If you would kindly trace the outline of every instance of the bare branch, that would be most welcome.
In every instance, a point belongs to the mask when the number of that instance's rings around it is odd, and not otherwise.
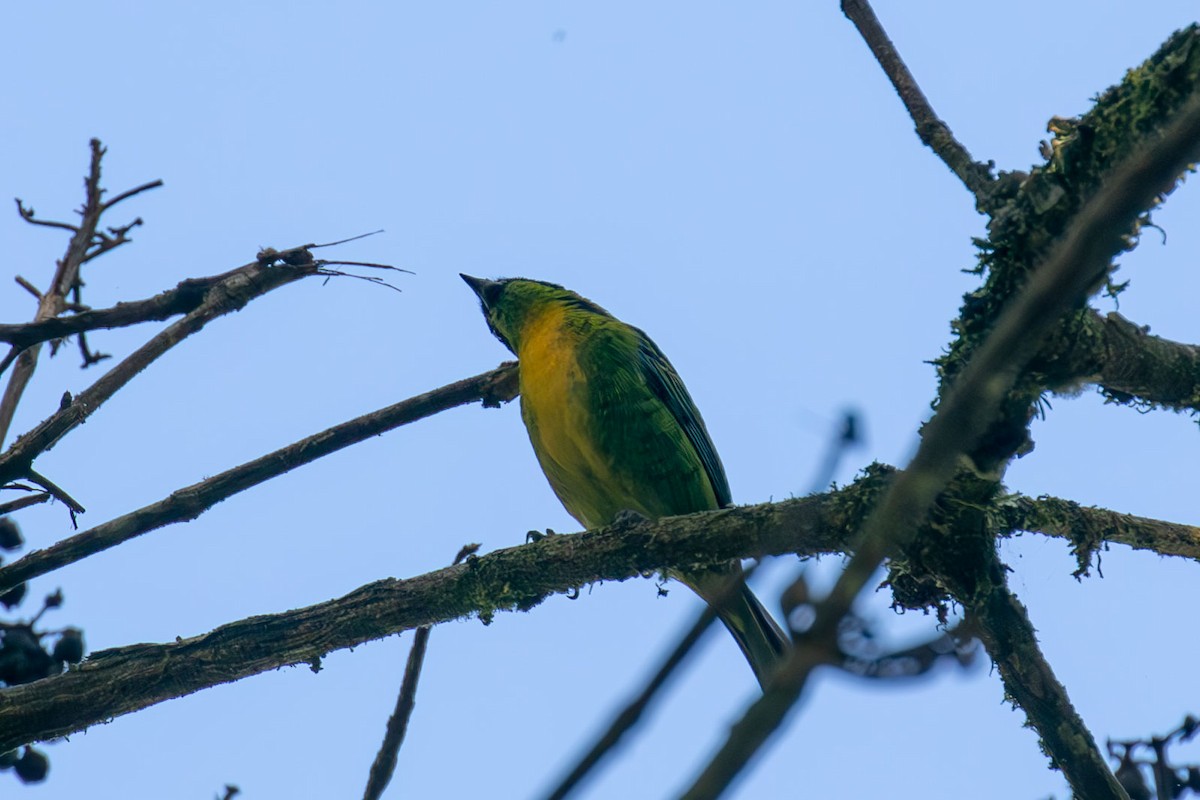
[[[83,263],[96,231],[102,211],[100,181],[100,163],[105,151],[98,140],[94,138],[91,142],[91,159],[89,173],[85,181],[86,198],[79,227],[58,223],[50,226],[70,229],[73,233],[63,258],[58,261],[54,277],[46,291],[41,295],[34,322],[39,322],[56,316],[62,312],[66,295],[78,281],[79,269]],[[0,401],[0,445],[5,440],[20,400],[36,368],[40,347],[35,346],[15,356],[16,363]],[[25,208],[18,199],[18,210],[22,217],[33,223],[33,210]]]
[[[617,745],[625,735],[636,726],[645,712],[664,686],[711,627],[717,617],[714,607],[706,604],[702,610],[639,693],[622,708],[597,740],[547,796],[547,800],[563,800],[575,790],[581,782]]]
[[[18,211],[20,217],[27,222],[34,225],[66,230],[74,233],[78,230],[78,226],[62,222],[37,219],[35,210],[31,207],[25,206],[20,198],[15,198]]]
[[[109,398],[155,360],[185,338],[201,330],[214,319],[240,309],[255,298],[289,283],[317,273],[319,263],[295,267],[284,264],[272,265],[255,262],[232,272],[224,279],[207,290],[203,301],[185,316],[165,329],[119,363],[66,406],[21,437],[0,458],[0,483],[27,475],[35,458],[84,421]],[[32,353],[30,348],[18,360],[18,368],[25,355]]]
[[[841,7],[843,12],[855,25],[899,95],[915,124],[917,133],[922,143],[931,148],[976,198],[978,207],[984,207],[994,181],[990,165],[975,161],[965,147],[957,141],[947,124],[937,116],[877,18],[868,0],[842,0]]]
[[[163,187],[163,180],[159,179],[144,184],[117,195],[103,204],[103,210],[107,210],[121,202],[145,191]]]
[[[387,723],[384,739],[370,770],[363,800],[379,800],[391,780],[397,761],[399,750],[405,738],[410,717],[415,706],[415,697],[431,630],[430,626],[418,627],[407,661],[404,675],[394,711]],[[481,545],[474,543],[463,546],[452,563],[457,564],[466,558],[476,554]]]
[[[52,496],[47,492],[39,492],[34,494],[30,494],[20,498],[0,504],[0,517],[9,514],[26,507],[49,501]]]
[[[42,488],[50,495],[66,505],[72,513],[72,521],[75,514],[85,513],[86,509],[60,487],[49,479],[30,468],[27,475],[28,479]]]
[[[384,741],[371,767],[363,800],[379,800],[391,779],[396,763],[399,749],[403,742],[415,703],[415,695],[431,629],[430,625],[418,628],[407,660],[403,682],[394,711],[387,724]]]
[[[548,800],[562,800],[578,787],[585,777],[618,745],[622,738],[636,726],[645,712],[691,654],[717,617],[717,609],[735,597],[758,567],[756,563],[741,573],[730,577],[722,588],[700,612],[637,695],[615,716],[602,734],[548,796]]]
[[[345,422],[256,459],[174,492],[168,497],[61,541],[43,550],[35,551],[0,569],[0,586],[14,586],[158,528],[196,518],[214,505],[233,495],[329,454],[397,427],[453,407],[479,401],[493,405],[513,397],[516,391],[515,364],[511,364],[440,388]],[[86,392],[70,404],[69,410],[85,401]],[[18,441],[22,445],[31,434]],[[280,266],[271,270],[291,269]]]
[[[42,298],[42,292],[26,279],[18,275],[14,279],[18,284],[28,292],[36,299],[40,301]]]
[[[210,289],[238,272],[245,273],[256,265],[250,264],[219,275],[182,281],[174,288],[147,299],[120,303],[111,308],[82,311],[74,315],[21,324],[0,324],[0,341],[24,348],[34,344],[94,330],[124,327],[150,321],[159,321],[194,310],[202,302]]]

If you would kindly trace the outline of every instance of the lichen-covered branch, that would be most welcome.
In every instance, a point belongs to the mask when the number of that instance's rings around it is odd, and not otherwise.
[[[1043,262],[1012,296],[954,381],[943,384],[938,410],[923,431],[921,444],[911,464],[900,472],[864,525],[848,564],[827,597],[816,608],[814,623],[685,795],[692,800],[719,797],[786,717],[803,690],[813,669],[823,663],[836,641],[837,626],[884,557],[918,546],[918,532],[957,470],[961,457],[970,455],[983,469],[1000,471],[1015,452],[976,448],[990,425],[1005,412],[1004,402],[1029,390],[1017,385],[1025,366],[1062,315],[1100,287],[1136,218],[1174,185],[1188,165],[1200,158],[1200,96],[1189,98],[1161,135],[1129,150],[1102,187],[1074,216]],[[992,658],[1008,660],[1001,674],[1012,697],[1032,701],[1022,705],[1053,761],[1061,767],[1077,796],[1125,798],[1098,748],[1038,649],[1032,625],[1006,586],[991,537],[975,537],[976,548],[965,548],[969,558],[951,573],[930,572],[973,614],[986,634],[983,640],[1000,648]],[[996,483],[963,477],[967,483],[978,483],[985,501]],[[931,518],[934,538],[944,541],[946,531],[936,531],[943,515],[940,509]],[[1019,660],[1008,657],[1006,648],[1021,654]],[[1028,420],[1020,418],[1022,434]]]
[[[719,563],[731,558],[790,553],[810,555],[833,552],[843,547],[836,534],[846,522],[842,509],[862,503],[863,488],[842,489],[840,503],[817,499],[804,499],[704,513],[627,526],[612,526],[583,534],[548,536],[532,544],[496,551],[461,564],[406,580],[382,579],[335,600],[279,614],[257,616],[222,626],[209,633],[169,643],[136,645],[97,652],[78,667],[54,677],[0,691],[0,753],[29,742],[68,734],[178,696],[288,665],[316,662],[326,653],[422,626],[476,614],[489,623],[495,611],[532,609],[549,595],[599,581],[623,580],[670,566]]]
[[[1200,562],[1200,527],[1125,514],[1100,508],[1083,506],[1071,501],[1047,496],[1032,498],[1017,495],[1006,498],[996,503],[990,513],[995,514],[999,528],[1016,531],[1029,531],[1068,540],[1079,561],[1079,575],[1084,575],[1089,565],[1091,555],[1107,543],[1117,543],[1167,556],[1186,557]]]
[[[965,296],[949,351],[936,361],[943,387],[955,381],[1007,305],[1075,219],[1082,207],[1108,182],[1115,166],[1157,141],[1187,103],[1200,93],[1200,27],[1193,25],[1172,35],[1149,60],[1128,72],[1121,83],[1105,91],[1087,114],[1077,119],[1054,119],[1050,127],[1055,136],[1048,161],[1030,172],[1001,175],[1007,197],[997,187],[986,240],[980,240],[978,271],[986,277],[981,286]],[[1085,324],[1093,313],[1082,306],[1066,317],[1002,407],[1001,416],[972,456],[987,471],[1030,449],[1027,425],[1037,412],[1039,397],[1045,389],[1076,384],[1085,376],[1071,373],[1074,363],[1056,351],[1056,343],[1086,338]],[[1139,212],[1117,233],[1114,255],[1133,247],[1146,216]],[[1157,195],[1141,211],[1154,207],[1175,184],[1178,173],[1167,183],[1156,187]]]
[[[1045,751],[1055,768],[1061,769],[1068,779],[1076,798],[1112,798],[1124,800],[1126,796],[1109,769],[1091,734],[1041,652],[1025,608],[1001,580],[994,580],[986,594],[975,598],[966,615],[968,623],[979,637],[1000,674],[1009,697],[1024,711],[1037,730]]]
[[[1075,325],[1061,331],[1049,349],[1057,350],[1056,368],[1059,373],[1071,377],[1068,386],[1051,386],[1057,390],[1073,391],[1081,382],[1096,383],[1108,401],[1132,406],[1143,410],[1157,408],[1200,414],[1200,346],[1171,341],[1151,334],[1146,328],[1135,324],[1114,312],[1104,315],[1091,311],[1077,318]]]

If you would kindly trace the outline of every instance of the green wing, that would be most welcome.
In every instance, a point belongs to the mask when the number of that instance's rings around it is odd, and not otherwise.
[[[666,357],[650,338],[639,329],[633,328],[638,340],[638,361],[647,384],[656,397],[663,402],[683,431],[699,457],[712,487],[719,507],[729,506],[732,502],[731,494],[722,464],[698,410],[678,374]]]

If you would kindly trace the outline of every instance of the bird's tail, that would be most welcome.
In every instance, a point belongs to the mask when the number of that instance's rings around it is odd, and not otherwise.
[[[785,657],[791,645],[789,638],[746,584],[729,573],[708,573],[703,575],[689,574],[686,582],[714,607],[719,618],[732,635],[749,663],[763,689],[774,670]],[[738,581],[731,585],[730,579]]]

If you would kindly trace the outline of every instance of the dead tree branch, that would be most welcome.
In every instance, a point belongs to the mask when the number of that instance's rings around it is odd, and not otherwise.
[[[185,338],[201,330],[214,319],[242,308],[253,299],[289,283],[318,273],[319,261],[301,265],[258,261],[231,272],[225,278],[207,289],[203,301],[192,310],[141,346],[69,403],[18,439],[0,458],[0,483],[27,476],[36,458],[85,420],[106,401],[151,363]]]
[[[120,195],[107,205],[103,201],[104,190],[100,187],[101,163],[105,150],[98,139],[92,139],[89,171],[85,181],[85,200],[78,225],[40,220],[36,218],[35,212],[17,200],[18,212],[23,219],[32,224],[68,230],[72,232],[64,257],[58,261],[54,275],[48,288],[40,294],[28,281],[24,285],[38,295],[39,304],[33,322],[39,323],[59,316],[67,307],[67,294],[78,291],[80,269],[84,263],[128,241],[126,234],[133,225],[111,229],[108,234],[98,230],[101,218],[106,209],[120,200],[161,184],[156,181]],[[0,401],[0,445],[5,440],[18,404],[36,368],[40,346],[33,344],[24,348],[13,347],[1,366],[5,368],[15,360],[16,364]]]
[[[182,281],[174,288],[147,299],[120,303],[110,308],[84,311],[68,316],[60,316],[36,322],[20,324],[0,324],[0,341],[23,349],[38,343],[96,330],[130,326],[145,322],[160,321],[194,310],[204,299],[208,291],[237,272],[247,270],[247,265],[220,275]]]
[[[511,364],[440,388],[345,422],[173,493],[168,497],[63,540],[45,549],[33,551],[8,566],[0,567],[0,586],[14,586],[161,527],[194,519],[216,504],[231,496],[321,457],[394,428],[456,406],[479,401],[494,405],[515,395],[515,366]]]

